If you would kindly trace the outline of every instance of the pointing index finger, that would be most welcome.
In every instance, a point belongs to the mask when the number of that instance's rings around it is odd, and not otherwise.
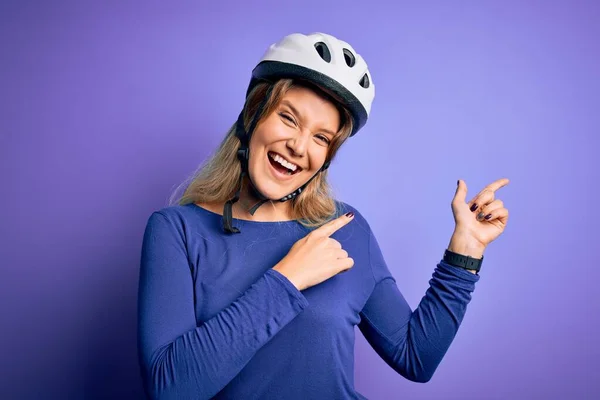
[[[505,186],[509,183],[509,179],[507,178],[504,178],[497,180],[486,187],[493,192],[494,192],[501,188],[501,187]]]
[[[349,223],[354,217],[354,212],[349,212],[333,220],[328,222],[315,230],[314,232],[318,233],[319,235],[323,235],[328,237]]]

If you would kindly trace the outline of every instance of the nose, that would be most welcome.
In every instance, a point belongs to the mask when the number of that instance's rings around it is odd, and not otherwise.
[[[306,155],[310,133],[306,130],[297,133],[286,142],[288,148],[292,151],[295,156],[299,157],[303,157]]]

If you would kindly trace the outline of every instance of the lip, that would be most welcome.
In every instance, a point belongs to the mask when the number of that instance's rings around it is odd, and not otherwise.
[[[297,173],[292,175],[288,175],[280,172],[272,166],[271,161],[270,161],[268,153],[267,152],[266,158],[267,156],[267,163],[272,175],[279,180],[284,181],[288,181],[294,178],[294,177]]]

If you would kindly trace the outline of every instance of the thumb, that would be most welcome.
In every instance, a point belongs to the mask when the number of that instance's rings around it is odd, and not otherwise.
[[[457,182],[457,186],[455,194],[453,201],[453,203],[458,204],[464,204],[466,201],[467,191],[467,187],[466,183],[462,180],[460,178]]]

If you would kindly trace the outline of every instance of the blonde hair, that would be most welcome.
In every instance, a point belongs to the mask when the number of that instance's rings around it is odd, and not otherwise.
[[[225,202],[233,197],[238,188],[241,171],[241,165],[237,155],[240,144],[239,138],[235,135],[236,127],[235,122],[217,150],[207,161],[196,170],[194,174],[180,185],[171,196],[170,204],[179,204]],[[259,118],[259,122],[271,114],[278,105],[285,93],[296,86],[309,87],[321,96],[330,100],[337,107],[340,114],[340,129],[329,145],[327,160],[332,161],[343,142],[349,137],[353,127],[352,117],[348,110],[342,106],[337,96],[309,83],[287,79],[282,79],[273,84],[264,81],[256,85],[248,96],[243,117],[246,132],[269,88],[273,86],[272,93]],[[307,186],[300,195],[290,200],[292,207],[292,219],[298,219],[302,225],[312,228],[317,227],[337,216],[339,212],[332,194],[331,188],[327,181],[328,169],[319,173]],[[176,200],[176,193],[188,182],[190,182],[181,197]],[[248,190],[249,181],[246,173],[243,180],[242,190]]]

